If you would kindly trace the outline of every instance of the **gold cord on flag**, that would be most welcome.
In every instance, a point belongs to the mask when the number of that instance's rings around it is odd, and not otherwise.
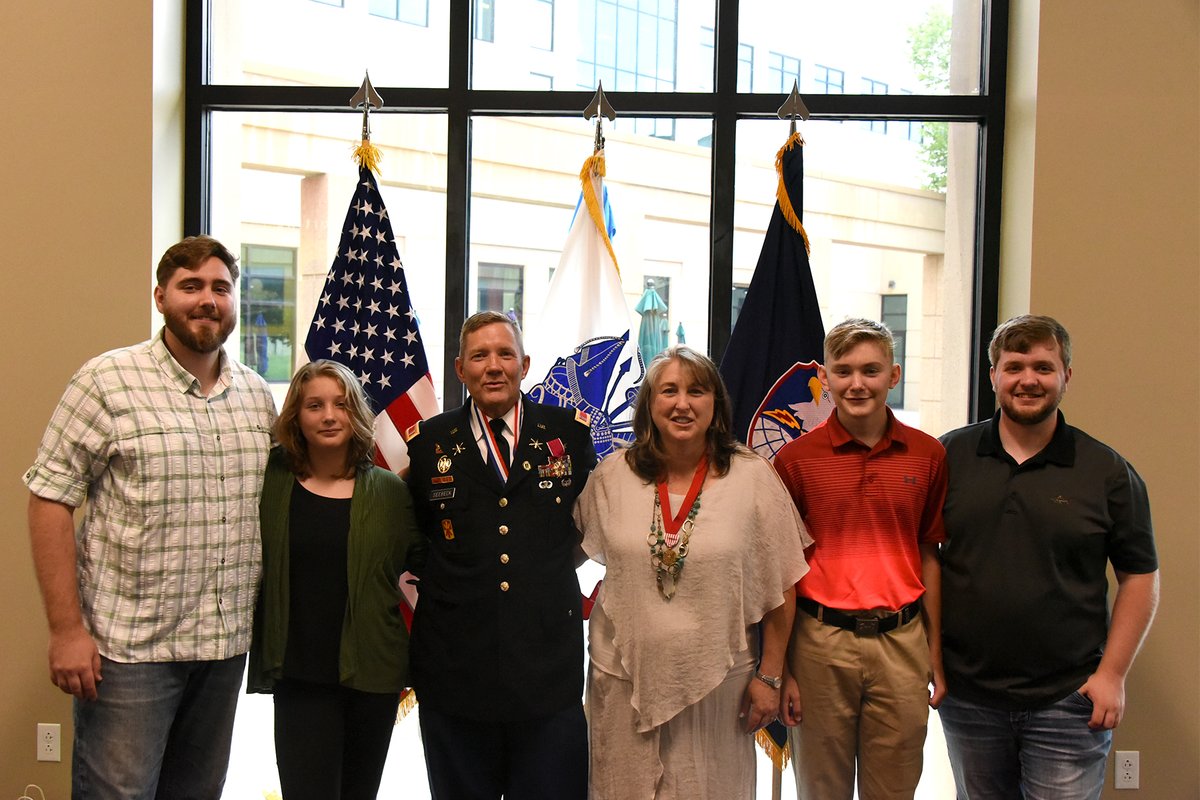
[[[792,204],[785,185],[782,167],[782,163],[785,152],[796,146],[803,146],[805,142],[799,132],[794,132],[788,139],[778,152],[776,158],[775,165],[778,176],[777,199],[781,212],[788,223],[794,230],[800,234],[804,242],[807,254],[812,255],[808,236]]]
[[[606,247],[612,260],[614,266],[619,276],[620,270],[604,219],[601,200],[596,196],[595,185],[592,180],[593,175],[603,178],[606,173],[604,156],[602,149],[586,159],[580,173],[584,201],[591,219],[601,233]]]

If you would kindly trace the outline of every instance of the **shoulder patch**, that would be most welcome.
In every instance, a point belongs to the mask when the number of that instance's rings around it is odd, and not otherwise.
[[[405,430],[403,437],[406,442],[410,441],[420,434],[420,422],[419,420]]]
[[[582,410],[576,408],[575,415],[575,420],[585,426],[590,427],[590,415]]]

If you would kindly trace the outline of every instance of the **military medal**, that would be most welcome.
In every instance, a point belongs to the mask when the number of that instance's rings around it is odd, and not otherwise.
[[[565,453],[565,447],[560,438],[547,441],[546,445],[549,451],[549,457],[547,463],[538,467],[539,477],[565,478],[571,476],[572,472],[571,456]]]
[[[708,459],[705,455],[699,463],[681,507],[676,515],[671,516],[670,501],[666,480],[657,483],[650,533],[647,537],[651,564],[655,571],[656,583],[665,600],[670,600],[673,596],[689,550],[690,538],[694,529],[696,517],[700,509],[700,499],[702,486],[707,476]]]

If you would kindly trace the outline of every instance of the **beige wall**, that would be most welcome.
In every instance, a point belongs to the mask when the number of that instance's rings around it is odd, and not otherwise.
[[[1015,46],[1013,71],[1037,91],[1022,94],[1020,165],[1005,207],[1006,241],[1020,244],[1004,255],[1004,315],[1029,309],[1058,315],[1077,336],[1076,371],[1066,409],[1072,421],[1111,443],[1131,459],[1150,485],[1164,569],[1164,601],[1159,620],[1129,682],[1129,714],[1116,739],[1118,747],[1142,750],[1143,790],[1117,796],[1171,799],[1200,797],[1200,535],[1200,439],[1194,419],[1200,395],[1200,44],[1195,3],[1175,0],[1133,5],[1113,0],[1014,0],[1020,30],[1038,36],[1034,65],[1031,47]],[[24,520],[25,492],[19,478],[33,457],[40,432],[70,372],[90,355],[144,338],[151,328],[149,293],[153,260],[179,233],[178,102],[178,11],[168,2],[108,5],[103,15],[64,15],[55,4],[1,4],[0,27],[8,35],[0,56],[5,118],[0,130],[0,236],[8,254],[0,337],[10,390],[3,406],[8,436],[0,457],[0,644],[5,656],[0,689],[0,797],[16,797],[27,782],[38,782],[56,800],[68,795],[66,766],[34,762],[34,723],[61,722],[69,729],[69,703],[45,679],[45,631],[31,567]],[[166,46],[153,51],[154,31]]]

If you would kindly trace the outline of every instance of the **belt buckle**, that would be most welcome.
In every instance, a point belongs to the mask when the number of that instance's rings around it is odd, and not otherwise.
[[[878,636],[879,632],[880,620],[876,617],[856,617],[854,632],[857,637],[873,637]]]

